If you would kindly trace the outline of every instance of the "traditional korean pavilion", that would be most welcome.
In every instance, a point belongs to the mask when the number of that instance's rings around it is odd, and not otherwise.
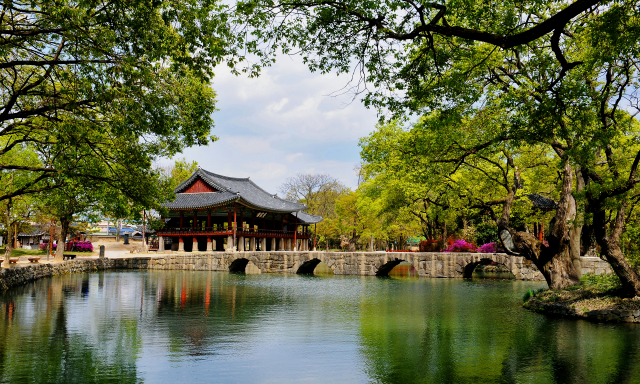
[[[303,211],[307,207],[303,204],[287,201],[267,192],[247,178],[235,178],[219,175],[199,168],[184,182],[175,189],[176,199],[163,205],[169,210],[169,217],[163,217],[165,224],[164,229],[156,231],[159,237],[159,253],[169,249],[176,251],[279,251],[292,250],[307,251],[314,248],[314,243],[308,226],[322,221],[322,217],[309,214]]]

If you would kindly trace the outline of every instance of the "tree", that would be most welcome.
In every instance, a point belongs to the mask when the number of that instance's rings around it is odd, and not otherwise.
[[[462,3],[451,1],[427,2],[379,0],[366,2],[350,0],[286,1],[260,0],[239,1],[230,13],[237,27],[232,50],[240,57],[231,64],[252,63],[241,69],[258,75],[261,66],[272,64],[275,53],[301,53],[311,71],[353,73],[356,82],[351,89],[356,92],[366,91],[365,103],[398,111],[420,111],[445,106],[461,98],[468,100],[473,96],[461,91],[475,80],[468,75],[492,62],[495,56],[521,55],[529,47],[550,44],[556,54],[556,62],[562,64],[555,74],[560,75],[576,65],[564,59],[561,43],[574,30],[584,28],[585,20],[611,23],[611,29],[622,29],[626,21],[618,18],[619,13],[637,13],[637,4],[633,1],[614,2],[591,0],[577,0],[570,3],[558,1],[503,2],[499,4],[487,2]],[[452,74],[447,69],[455,62],[464,62],[467,70]],[[428,96],[435,89],[438,99]],[[254,55],[258,60],[248,60]]]
[[[507,195],[500,198],[503,209],[497,222],[504,239],[513,238],[512,251],[548,267],[555,280],[550,286],[558,288],[577,283],[575,268],[570,261],[572,232],[577,232],[573,224],[581,208],[600,230],[596,237],[611,265],[623,282],[624,290],[631,295],[640,295],[640,282],[625,261],[616,240],[624,227],[623,213],[618,224],[606,222],[609,203],[624,208],[620,201],[639,180],[632,161],[625,173],[614,170],[622,160],[609,158],[628,131],[630,120],[623,117],[621,100],[632,100],[623,105],[634,110],[637,101],[638,65],[639,9],[636,2],[542,2],[486,4],[387,2],[293,2],[281,3],[249,1],[238,5],[237,14],[255,16],[244,23],[251,37],[256,52],[266,53],[265,61],[271,59],[270,54],[280,49],[287,53],[299,48],[311,70],[347,72],[355,68],[356,78],[373,86],[365,99],[366,104],[389,109],[402,117],[404,112],[439,113],[446,119],[457,116],[474,116],[479,109],[495,108],[502,113],[502,124],[482,142],[473,139],[474,145],[459,140],[459,158],[449,158],[454,163],[472,157],[478,151],[507,141],[513,150],[523,145],[540,145],[552,151],[560,175],[553,231],[547,248],[525,231],[519,231],[511,226],[510,217],[519,189],[518,171],[510,165],[498,167],[512,172]],[[586,175],[584,193],[575,190],[576,178]],[[601,167],[598,159],[607,158],[606,167]]]
[[[370,171],[394,180],[401,176],[408,189],[420,197],[427,196],[437,188],[448,192],[448,207],[460,212],[470,209],[475,209],[490,215],[501,230],[506,231],[504,239],[508,251],[515,253],[519,252],[510,242],[509,238],[527,232],[521,227],[516,231],[511,220],[514,203],[525,194],[527,188],[531,192],[556,192],[548,189],[544,191],[529,188],[540,188],[540,184],[545,184],[538,169],[555,165],[550,151],[539,145],[533,146],[516,145],[507,141],[491,140],[493,136],[503,132],[500,126],[501,112],[486,110],[473,115],[457,116],[450,114],[436,114],[422,119],[407,132],[395,125],[383,126],[368,139],[362,141],[362,154]],[[545,256],[541,257],[528,255],[545,277],[550,287],[558,287],[564,284],[576,284],[578,280],[568,254],[568,247],[563,243],[555,241],[553,232],[549,238],[550,247],[544,247]],[[563,228],[569,220],[556,214],[555,230],[565,232]],[[568,259],[568,264],[561,264]]]
[[[323,217],[323,221],[317,224],[317,233],[321,235],[320,241],[324,240],[327,251],[329,248],[329,243],[330,237],[335,237],[339,236],[335,221],[336,215],[336,203],[339,198],[349,191],[348,189],[336,179],[326,174],[299,174],[286,180],[278,191],[283,194],[287,200],[303,203],[307,205],[306,212]]]
[[[185,157],[181,159],[176,159],[173,165],[168,166],[160,168],[166,179],[168,179],[169,186],[168,187],[171,192],[190,177],[199,167],[198,163],[195,161],[188,162]]]
[[[137,194],[130,194],[140,179],[151,175],[150,162],[159,157],[170,157],[185,147],[205,144],[216,138],[209,136],[215,95],[209,85],[213,67],[226,52],[220,37],[225,34],[225,25],[213,12],[220,7],[217,3],[204,0],[190,3],[122,1],[96,2],[42,1],[37,4],[25,2],[4,2],[2,8],[0,79],[0,136],[2,140],[0,157],[30,146],[37,154],[40,164],[32,165],[2,160],[0,170],[29,174],[29,181],[1,194],[0,200],[59,188],[58,177],[108,184],[135,199]],[[84,167],[81,160],[88,156],[102,162],[105,167]]]

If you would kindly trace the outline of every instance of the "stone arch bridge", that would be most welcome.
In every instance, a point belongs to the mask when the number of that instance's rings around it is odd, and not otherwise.
[[[387,273],[396,265],[403,261],[410,263],[419,276],[435,278],[457,278],[470,277],[476,264],[492,262],[505,265],[518,280],[544,280],[542,275],[531,262],[521,257],[503,254],[455,253],[374,252],[190,252],[188,253],[165,254],[149,257],[142,256],[119,259],[114,259],[120,267],[140,269],[173,269],[226,271],[256,273],[313,273],[314,269],[321,263],[335,274],[346,275],[380,276]],[[583,273],[605,273],[610,271],[608,264],[598,258],[582,258]]]

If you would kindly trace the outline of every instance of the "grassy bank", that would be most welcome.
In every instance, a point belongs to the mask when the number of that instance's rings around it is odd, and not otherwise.
[[[527,291],[523,298],[525,308],[540,312],[544,312],[556,315],[583,318],[591,320],[602,321],[640,322],[640,297],[630,298],[621,296],[621,283],[616,275],[594,275],[590,274],[582,277],[580,285],[558,290],[551,290],[547,289],[535,291]]]

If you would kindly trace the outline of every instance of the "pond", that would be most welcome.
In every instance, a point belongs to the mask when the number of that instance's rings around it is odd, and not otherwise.
[[[347,276],[324,277],[274,274],[243,275],[215,272],[159,271],[110,271],[101,273],[60,276],[42,280],[2,293],[0,301],[0,382],[196,382],[243,383],[303,382],[448,383],[640,383],[640,326],[632,324],[611,325],[544,317],[521,308],[524,291],[541,287],[544,283],[507,280],[401,279]]]

